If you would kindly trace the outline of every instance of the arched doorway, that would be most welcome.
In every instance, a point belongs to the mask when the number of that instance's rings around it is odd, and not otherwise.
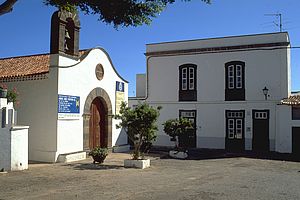
[[[107,138],[108,136],[107,131],[105,125],[105,119],[107,116],[107,111],[103,103],[99,97],[96,97],[92,102],[91,104],[90,111],[89,130],[89,148],[92,149],[98,146],[103,147],[107,147]]]
[[[91,91],[87,97],[84,105],[83,120],[83,150],[90,151],[94,146],[111,147],[112,145],[112,106],[110,98],[108,94],[103,88],[97,87]]]

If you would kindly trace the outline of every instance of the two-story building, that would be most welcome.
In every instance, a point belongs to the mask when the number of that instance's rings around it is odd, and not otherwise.
[[[192,148],[201,148],[224,149],[238,151],[244,150],[290,152],[292,151],[291,107],[281,105],[281,100],[291,96],[290,43],[288,33],[275,33],[216,38],[150,44],[146,44],[146,59],[147,65],[146,74],[137,74],[136,96],[129,99],[129,106],[135,105],[140,101],[147,101],[151,106],[163,106],[158,122],[159,126],[158,137],[154,145],[161,146],[170,146],[174,145],[163,131],[163,123],[167,120],[182,117],[188,118],[194,122],[195,129],[188,137],[188,146]],[[285,116],[283,116],[279,110],[286,110]],[[300,126],[298,122],[294,126]]]

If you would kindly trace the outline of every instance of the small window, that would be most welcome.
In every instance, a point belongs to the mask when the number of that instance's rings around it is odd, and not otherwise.
[[[184,90],[187,90],[187,68],[182,68],[182,88],[180,89]]]
[[[228,122],[228,136],[231,140],[232,139],[234,138],[234,119],[229,119]]]
[[[225,64],[225,100],[228,101],[241,101],[245,100],[245,63],[241,61],[233,61]]]
[[[189,68],[189,90],[193,90],[194,88],[194,68]]]
[[[234,66],[232,65],[228,67],[228,87],[229,89],[233,89],[234,87]]]
[[[300,106],[292,106],[292,120],[300,120]]]
[[[197,99],[197,93],[196,88],[197,90],[197,66],[193,64],[184,64],[179,67],[179,101],[196,101]]]
[[[237,139],[241,139],[242,137],[242,119],[236,119],[236,137]]]
[[[236,65],[236,88],[240,89],[241,87],[242,89],[242,72],[241,67],[242,69],[241,65]]]

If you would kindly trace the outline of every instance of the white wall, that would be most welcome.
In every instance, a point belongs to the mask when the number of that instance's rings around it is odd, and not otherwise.
[[[136,77],[136,97],[145,97],[146,95],[146,74],[137,74]]]
[[[276,127],[277,128],[276,133],[276,151],[283,153],[291,153],[292,151],[292,127],[300,127],[300,120],[292,120],[292,108],[291,106],[283,105],[279,105],[275,108],[277,108],[277,117],[278,115],[276,122],[277,122]]]
[[[87,97],[92,90],[99,87],[105,90],[109,95],[112,105],[113,114],[115,114],[115,103],[116,85],[116,81],[125,82],[125,101],[128,101],[128,84],[118,76],[114,70],[106,53],[101,48],[95,48],[89,52],[87,56],[79,63],[73,67],[67,68],[59,68],[58,89],[58,94],[77,96],[80,96],[80,117],[82,115],[85,102]],[[63,120],[59,119],[57,122],[57,130],[58,154],[80,151],[83,151],[83,119],[81,117],[76,120]],[[113,146],[127,143],[127,138],[124,134],[120,135],[121,129],[117,129],[115,128],[117,121],[113,119],[112,130],[112,144]],[[100,81],[96,78],[95,69],[97,64],[102,64],[104,71],[104,78]],[[72,60],[60,57],[59,64],[61,66],[65,66],[73,64]]]
[[[12,171],[17,170],[23,170],[28,169],[28,126],[16,126],[18,127],[13,127],[10,132],[11,136],[11,169]]]
[[[169,137],[163,133],[162,123],[171,118],[179,118],[179,109],[192,109],[197,110],[197,148],[225,148],[225,110],[245,110],[245,147],[247,151],[252,149],[252,129],[252,109],[270,109],[269,130],[270,150],[275,151],[276,148],[275,139],[277,139],[276,132],[276,106],[282,98],[287,98],[290,94],[290,51],[286,49],[268,50],[241,51],[237,52],[207,53],[193,53],[181,54],[171,53],[163,56],[155,55],[155,52],[184,50],[190,49],[245,45],[284,42],[289,42],[287,33],[274,33],[276,34],[253,35],[247,36],[185,41],[155,44],[147,45],[147,66],[147,86],[148,92],[145,100],[151,105],[163,107],[158,123],[160,124],[158,139],[155,144],[165,146],[174,145],[169,141]],[[233,102],[225,101],[225,63],[231,61],[241,61],[245,62],[245,101],[237,101]],[[197,65],[197,101],[193,102],[178,102],[179,82],[179,66],[190,63]],[[267,101],[262,91],[265,86],[269,89],[269,96]],[[129,105],[137,104],[137,99],[131,98]]]
[[[5,128],[0,128],[0,170],[3,169],[7,171],[11,171],[28,169],[28,126],[26,127],[18,127],[12,128],[9,126]]]
[[[4,168],[5,170],[9,170],[11,167],[11,141],[11,135],[9,129],[10,128],[1,128],[0,131],[0,166],[0,170]]]
[[[57,140],[56,136],[57,116],[57,69],[51,69],[47,79],[41,80],[24,81],[16,82],[11,82],[7,84],[10,87],[16,87],[20,94],[18,98],[20,102],[20,106],[15,109],[18,111],[17,120],[19,125],[30,125],[29,134],[29,160],[33,160],[49,162],[53,162],[57,156]]]
[[[252,51],[225,53],[203,54],[169,56],[161,57],[148,57],[148,101],[159,101],[163,102],[168,101],[178,101],[179,79],[179,65],[190,63],[197,65],[197,101],[201,102],[214,101],[220,102],[225,100],[225,63],[232,61],[241,61],[245,62],[245,90],[246,99],[251,101],[256,100],[264,100],[264,96],[261,90],[266,86],[269,90],[269,100],[279,100],[288,96],[288,84],[287,54],[286,50],[274,50],[270,51]]]
[[[198,103],[196,102],[192,103],[188,102],[182,103],[155,103],[147,102],[152,106],[162,106],[162,110],[160,111],[160,115],[157,123],[159,128],[157,141],[153,144],[159,146],[173,146],[174,142],[170,142],[170,138],[164,133],[162,124],[169,119],[174,119],[179,117],[179,110],[197,110],[196,117],[196,124],[197,128],[196,132],[197,140],[197,148],[202,148],[225,149],[225,137],[226,127],[225,114],[225,110],[245,110],[245,150],[252,150],[253,125],[252,116],[252,109],[270,109],[269,130],[270,151],[275,151],[275,140],[276,120],[276,116],[275,110],[276,104],[264,103],[228,103],[227,105],[215,103],[208,104],[206,103]],[[132,101],[130,98],[130,106],[137,105],[139,101]],[[247,131],[247,128],[250,128],[250,131]]]

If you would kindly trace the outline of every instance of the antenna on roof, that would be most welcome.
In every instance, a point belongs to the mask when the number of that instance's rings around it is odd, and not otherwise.
[[[273,22],[277,27],[279,27],[281,33],[282,31],[282,14],[280,13],[276,13],[274,14],[265,14],[265,16],[276,16],[277,18],[278,20],[279,18],[279,23]]]

